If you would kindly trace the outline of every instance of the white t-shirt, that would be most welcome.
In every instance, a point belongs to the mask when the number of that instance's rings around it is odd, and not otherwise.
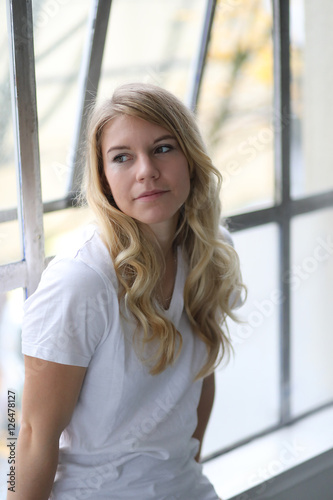
[[[136,355],[132,345],[134,323],[128,315],[121,316],[119,309],[117,281],[110,256],[96,228],[86,241],[69,257],[56,257],[44,271],[38,290],[26,301],[22,335],[22,351],[27,355],[59,363],[87,367],[85,379],[70,423],[61,436],[58,468],[50,499],[56,500],[84,499],[89,500],[150,500],[214,500],[218,498],[213,487],[202,472],[202,466],[194,460],[199,444],[192,436],[197,424],[197,410],[203,380],[193,382],[194,377],[205,361],[206,349],[202,341],[193,334],[184,307],[183,292],[186,275],[186,267],[180,249],[178,255],[177,273],[172,300],[166,314],[182,335],[183,346],[176,362],[160,374],[152,376]]]

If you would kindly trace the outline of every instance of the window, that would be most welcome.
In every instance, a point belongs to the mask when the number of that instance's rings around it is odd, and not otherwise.
[[[4,418],[8,389],[15,388],[19,410],[23,376],[20,348],[20,322],[23,299],[34,291],[49,258],[75,238],[75,230],[92,219],[89,210],[74,206],[82,169],[82,145],[87,106],[96,95],[98,100],[110,95],[117,84],[134,80],[149,81],[167,87],[195,110],[214,162],[224,175],[223,206],[241,259],[244,277],[249,289],[249,299],[238,313],[245,323],[229,325],[236,356],[227,368],[217,371],[217,395],[203,450],[207,459],[331,405],[333,401],[333,368],[328,354],[333,346],[330,326],[333,319],[330,305],[333,271],[333,212],[332,123],[332,33],[329,24],[333,14],[333,5],[329,0],[319,9],[310,0],[193,0],[112,0],[8,0],[0,5],[0,41],[3,56],[0,68],[0,293],[0,354],[1,418],[0,464],[6,463],[7,422]],[[0,498],[5,491],[5,485],[0,483]]]
[[[217,400],[208,429],[204,450],[208,456],[214,456],[331,405],[333,400],[332,380],[333,370],[326,353],[330,352],[332,313],[327,301],[332,289],[332,205],[333,201],[331,146],[332,125],[327,120],[332,107],[329,87],[333,73],[327,70],[331,44],[327,15],[333,8],[328,5],[319,12],[308,0],[257,2],[218,2],[199,100],[199,113],[208,132],[208,142],[212,141],[213,152],[227,180],[224,197],[231,227],[235,230],[234,241],[240,255],[245,279],[249,288],[249,299],[240,314],[247,323],[230,326],[236,354],[234,361],[225,370],[217,372]]]

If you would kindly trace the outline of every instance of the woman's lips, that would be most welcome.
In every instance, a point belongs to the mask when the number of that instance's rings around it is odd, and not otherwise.
[[[167,192],[169,192],[165,190],[154,190],[150,191],[147,191],[143,193],[141,193],[137,198],[136,196],[136,200],[140,200],[144,201],[147,200],[147,201],[156,199],[158,198]]]

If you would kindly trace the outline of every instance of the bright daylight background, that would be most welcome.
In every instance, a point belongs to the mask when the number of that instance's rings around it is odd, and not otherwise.
[[[222,197],[225,216],[274,205],[274,129],[281,117],[274,114],[273,96],[272,8],[269,0],[220,1],[216,9],[210,46],[197,111],[198,119],[210,153],[224,177]],[[236,354],[227,369],[218,369],[216,401],[203,450],[204,455],[208,455],[245,437],[277,423],[279,416],[279,369],[278,306],[275,299],[278,286],[278,232],[275,223],[234,233],[235,246],[240,255],[245,281],[249,289],[249,299],[239,314],[247,323],[230,326]],[[201,0],[113,0],[98,97],[109,97],[116,85],[130,81],[148,81],[165,87],[186,101],[206,2]],[[43,200],[48,201],[66,197],[75,115],[78,102],[78,79],[90,0],[33,0],[34,30]],[[282,116],[282,123],[292,122],[292,191],[294,198],[315,193],[333,187],[331,115],[322,113],[325,106],[332,106],[332,36],[325,19],[325,7],[316,10],[311,0],[293,0],[291,4],[292,116]],[[331,334],[332,314],[328,290],[333,278],[333,258],[317,263],[315,270],[306,265],[320,237],[326,241],[332,224],[332,209],[296,218],[292,227],[292,273],[297,274],[298,265],[304,274],[293,291],[292,357],[293,414],[296,415],[333,398],[333,374],[331,358],[333,343]],[[8,453],[5,445],[7,433],[7,389],[12,387],[21,399],[23,371],[20,343],[23,291],[19,289],[0,295],[0,457],[4,464]],[[0,211],[17,207],[5,2],[0,3],[0,46],[2,55],[0,69]],[[44,214],[46,256],[50,256],[74,242],[81,227],[92,220],[88,209],[72,209]],[[0,265],[22,259],[18,222],[0,223]],[[5,498],[5,485],[1,473],[0,498]],[[321,311],[312,317],[311,310]]]

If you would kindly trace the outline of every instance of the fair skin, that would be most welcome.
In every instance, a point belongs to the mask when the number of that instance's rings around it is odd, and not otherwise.
[[[8,492],[7,500],[48,500],[53,483],[58,462],[59,438],[62,431],[69,423],[80,392],[86,370],[85,368],[60,364],[36,359],[25,355],[25,379],[22,402],[22,410],[21,427],[17,443],[16,456],[16,469],[15,492]]]
[[[178,219],[179,210],[186,200],[190,191],[190,178],[187,160],[176,139],[169,131],[160,126],[134,116],[120,115],[111,120],[104,128],[101,145],[105,175],[118,208],[127,215],[150,227],[164,254],[166,266],[165,273],[161,280],[161,299],[163,306],[167,309],[170,303],[176,274],[176,265],[172,249],[172,245]]]
[[[176,271],[175,262],[172,251],[172,243],[177,224],[179,211],[188,196],[190,188],[190,180],[187,161],[176,140],[166,129],[137,118],[121,116],[111,121],[105,128],[102,138],[102,150],[106,176],[118,208],[137,220],[151,228],[164,254],[166,263],[166,272],[163,278],[163,304],[167,309],[172,293]],[[86,368],[59,364],[25,356],[25,368],[26,372],[22,404],[22,422],[17,447],[16,478],[16,493],[8,492],[7,500],[48,500],[51,491],[57,467],[60,435],[70,421],[84,380]],[[202,442],[214,399],[214,375],[210,375],[204,381],[198,409],[198,423],[194,436]],[[200,451],[195,460],[199,460]]]
[[[199,462],[201,454],[201,450],[203,439],[213,406],[215,393],[215,375],[216,374],[212,373],[203,380],[203,384],[200,398],[199,403],[197,410],[197,414],[198,422],[193,437],[199,440],[200,445],[195,459]]]
[[[190,180],[188,162],[175,137],[169,131],[162,127],[137,117],[122,115],[114,118],[104,127],[101,144],[105,174],[115,201],[119,209],[127,215],[149,226],[153,231],[163,249],[167,251],[173,238],[177,223],[179,210],[186,200],[190,191]]]

